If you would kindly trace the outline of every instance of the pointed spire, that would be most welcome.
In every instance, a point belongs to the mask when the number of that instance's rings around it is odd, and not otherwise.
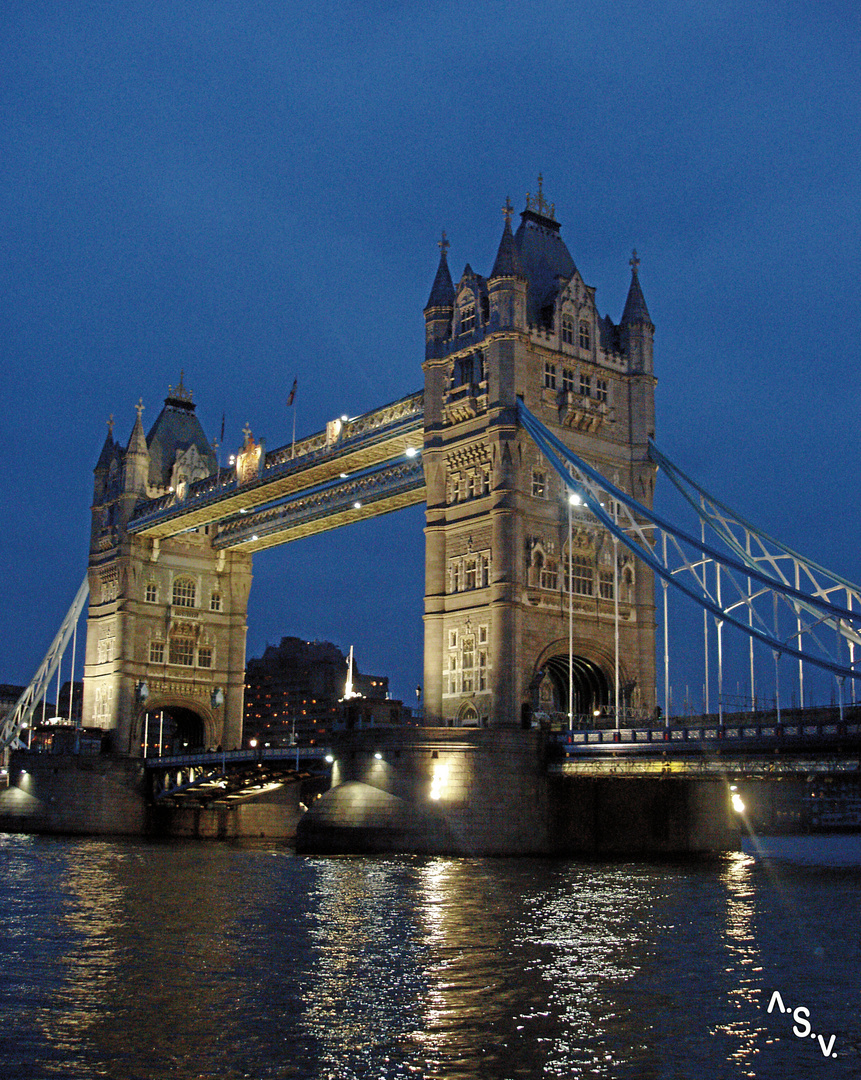
[[[636,249],[634,249],[630,263],[632,270],[632,277],[630,287],[620,325],[626,325],[636,322],[643,322],[651,325],[651,320],[638,278],[638,269],[640,261],[637,255]]]
[[[137,411],[137,416],[126,450],[127,454],[148,454],[148,449],[142,423],[142,413],[145,407],[141,398],[135,407]]]
[[[117,449],[117,445],[113,438],[113,433],[114,420],[112,414],[107,422],[108,432],[100,456],[94,470],[107,470],[114,455]]]
[[[507,197],[503,212],[505,219],[504,229],[495,261],[489,280],[500,277],[523,276],[522,266],[517,252],[511,228],[511,223],[512,208],[510,198]]]
[[[439,266],[425,310],[437,307],[450,307],[454,305],[455,292],[447,261],[447,251],[450,245],[446,237],[444,230],[439,245],[441,254]]]

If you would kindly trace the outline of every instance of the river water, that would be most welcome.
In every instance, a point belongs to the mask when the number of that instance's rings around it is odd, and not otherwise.
[[[703,861],[666,862],[402,857],[310,858],[283,847],[0,836],[0,1065],[3,1079],[81,1078],[216,1080],[399,1078],[580,1078],[861,1077],[861,837],[769,840],[767,848]]]

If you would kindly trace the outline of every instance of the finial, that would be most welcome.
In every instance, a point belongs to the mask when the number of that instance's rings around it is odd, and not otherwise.
[[[114,417],[111,413],[107,422],[107,425],[109,429],[109,434],[112,439],[113,434],[114,424]]]
[[[139,420],[140,419],[145,408],[141,397],[139,401],[135,407],[137,411]]]
[[[191,403],[193,396],[191,391],[184,387],[184,370],[181,371],[179,383],[176,387],[168,386],[168,397],[172,399],[176,402]]]
[[[450,246],[446,236],[445,230],[443,228],[442,233],[442,237],[438,244],[439,248],[440,246],[442,256],[445,257],[448,250],[449,250]]]
[[[629,264],[632,268],[632,272],[634,276],[638,276],[638,268],[640,263],[640,259],[638,258],[636,249],[633,249],[632,256],[631,260],[629,260]]]
[[[513,212],[513,208],[509,197],[507,195],[506,199],[505,204],[502,210],[503,214],[506,218],[506,222],[510,224],[510,220]]]
[[[543,175],[539,173],[538,180],[538,194],[533,198],[528,192],[526,197],[527,205],[527,209],[555,221],[555,204],[551,204],[546,201],[543,194]]]
[[[252,431],[250,428],[250,423],[246,421],[246,425],[243,429],[243,434],[245,437],[247,443],[251,441],[252,437]]]

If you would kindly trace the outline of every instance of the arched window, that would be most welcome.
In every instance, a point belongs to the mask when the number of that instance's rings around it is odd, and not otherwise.
[[[476,307],[474,299],[470,299],[462,303],[460,307],[460,334],[465,335],[473,332],[475,328],[476,314]]]
[[[561,334],[563,343],[574,345],[574,324],[573,319],[569,316],[563,316],[561,324]]]
[[[581,349],[590,349],[591,338],[589,324],[586,320],[581,320],[579,323],[579,345]]]
[[[176,579],[173,584],[172,602],[174,606],[181,607],[192,608],[196,606],[196,584],[194,580],[190,578],[181,577]]]
[[[220,612],[222,609],[222,603],[221,594],[217,592],[212,592],[210,599],[210,610],[214,612]]]

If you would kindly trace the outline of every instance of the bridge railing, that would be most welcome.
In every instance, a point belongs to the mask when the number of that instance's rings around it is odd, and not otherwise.
[[[605,728],[586,730],[571,730],[551,734],[551,740],[566,749],[580,750],[595,747],[624,744],[659,744],[663,746],[683,743],[716,744],[723,742],[752,745],[765,742],[778,744],[783,743],[815,742],[844,737],[861,739],[861,721],[843,722],[835,720],[823,722],[768,723],[671,727]]]

